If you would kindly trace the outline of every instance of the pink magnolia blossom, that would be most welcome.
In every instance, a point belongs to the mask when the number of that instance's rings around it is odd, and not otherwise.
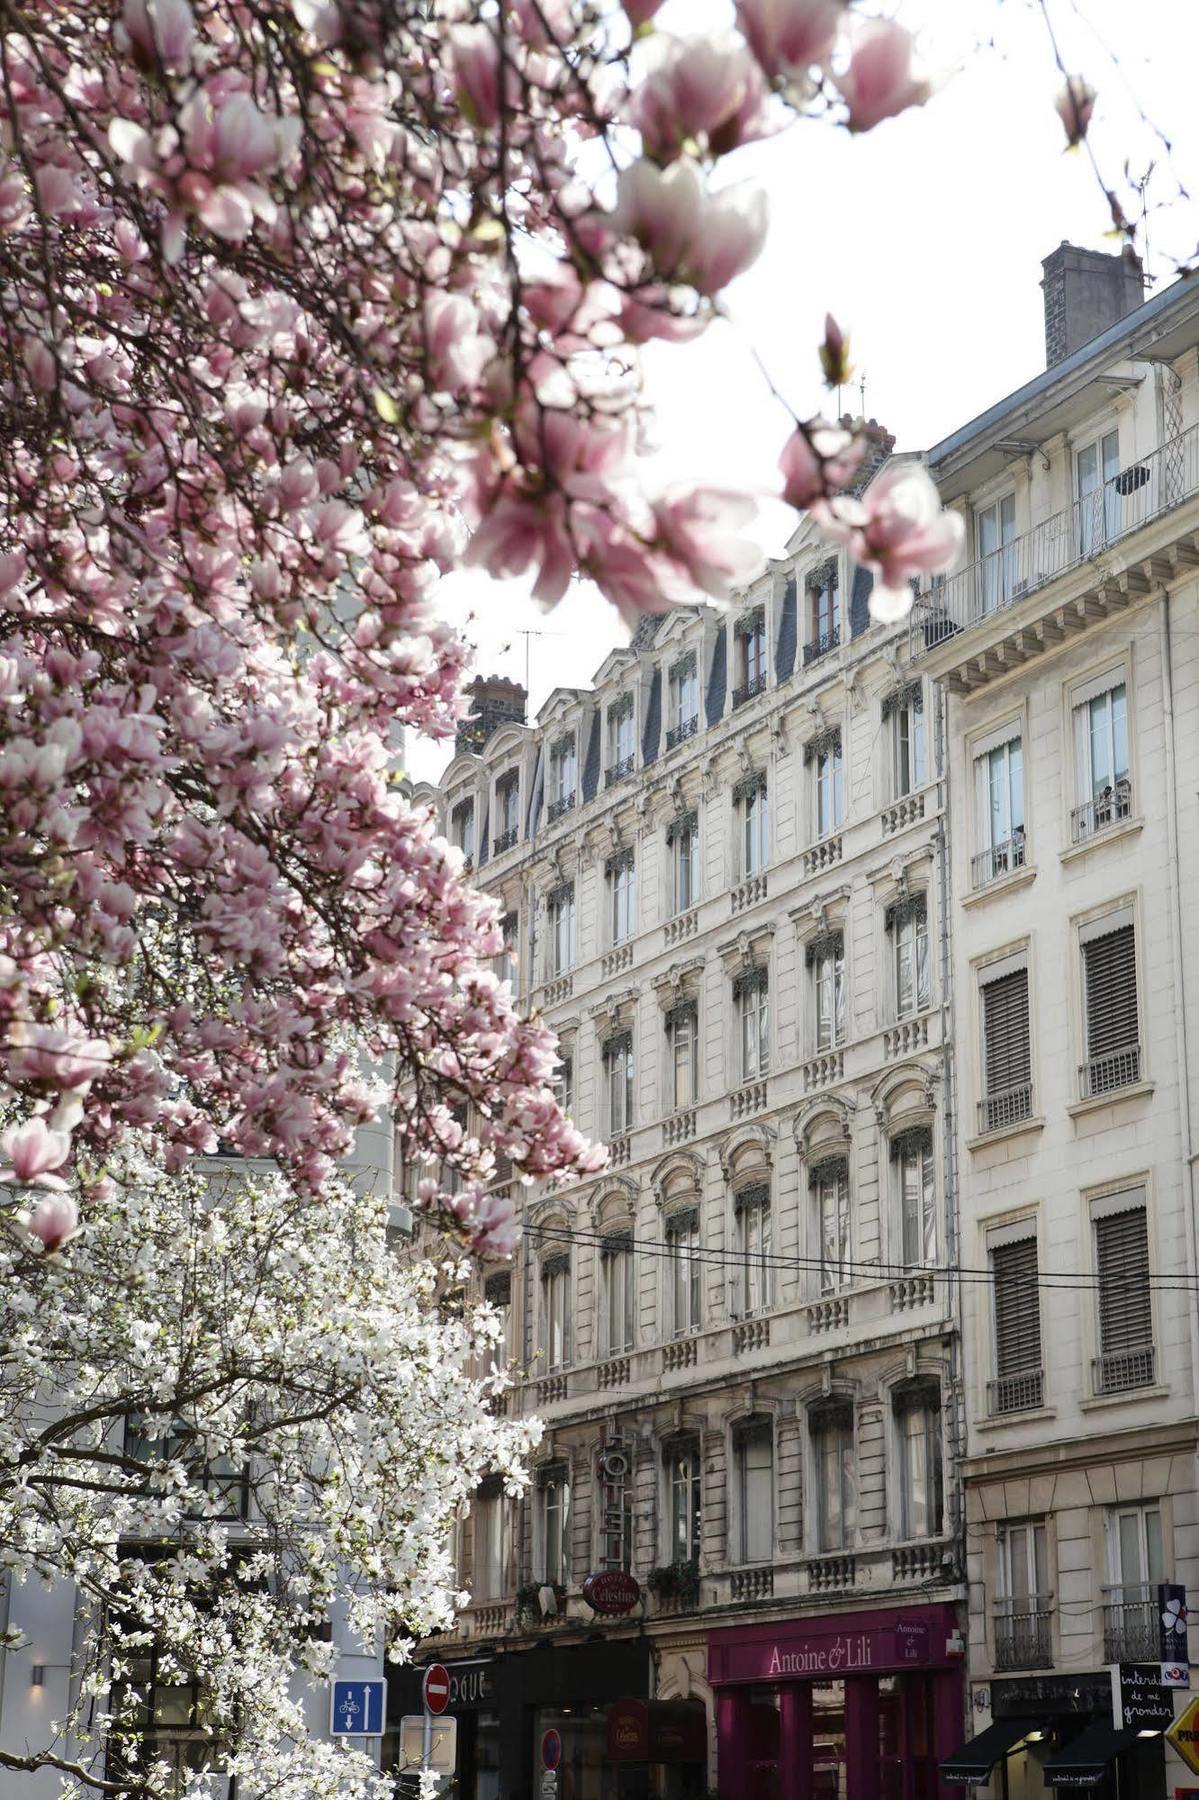
[[[4,1132],[0,1141],[10,1166],[0,1172],[0,1181],[28,1184],[40,1182],[49,1186],[54,1180],[51,1172],[60,1168],[70,1154],[70,1138],[68,1133],[50,1129],[40,1115]]]
[[[755,261],[764,244],[767,223],[766,200],[760,189],[738,186],[710,195],[694,162],[681,157],[663,171],[644,158],[620,173],[616,207],[610,217],[611,229],[638,240],[661,276],[692,285],[704,296],[713,297]]]
[[[881,622],[893,622],[908,615],[912,604],[911,582],[918,577],[944,572],[957,560],[964,538],[964,523],[959,513],[943,510],[935,484],[921,464],[890,462],[860,500],[844,497],[829,502],[824,527],[827,535],[848,544],[852,559],[878,576],[870,597],[870,614]]]
[[[815,65],[821,63],[831,54],[846,11],[844,0],[736,0],[737,21],[759,65],[771,79],[792,79],[804,75]]]
[[[80,1226],[79,1212],[75,1201],[68,1194],[55,1194],[40,1198],[31,1211],[27,1229],[48,1254],[54,1253],[78,1233]]]
[[[730,39],[673,39],[662,36],[652,40],[657,53],[650,71],[635,89],[629,111],[630,120],[640,132],[646,152],[661,164],[675,159],[691,141],[703,140],[719,155],[766,133],[770,127],[765,111],[766,95],[761,70],[743,46]]]
[[[1068,147],[1074,148],[1087,136],[1097,97],[1096,91],[1084,77],[1072,74],[1067,79],[1055,102],[1055,107],[1067,137]]]
[[[719,489],[673,489],[654,503],[658,547],[677,565],[691,585],[718,599],[726,599],[731,585],[746,578],[761,560],[761,553],[753,542],[735,535],[755,517],[756,507],[747,496]]]
[[[151,65],[158,58],[166,69],[180,69],[187,66],[195,33],[194,17],[188,0],[125,0],[121,15],[122,23],[135,50]]]
[[[863,132],[910,107],[923,105],[932,93],[932,84],[911,74],[912,38],[906,28],[893,21],[875,20],[861,27],[854,41],[847,69],[835,79],[848,108],[847,125],[852,132]]]
[[[866,436],[817,417],[797,430],[788,440],[780,457],[780,468],[783,475],[783,499],[798,510],[804,510],[836,493],[850,481],[863,460],[867,446]]]

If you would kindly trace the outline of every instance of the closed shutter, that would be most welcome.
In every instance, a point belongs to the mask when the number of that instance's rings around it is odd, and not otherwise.
[[[1027,969],[1020,969],[988,983],[983,987],[985,1070],[986,1093],[992,1095],[1030,1085],[1031,1068]]]
[[[1134,926],[1126,925],[1108,934],[1085,943],[1083,949],[1088,1056],[1092,1059],[1137,1045],[1138,1040],[1137,993]]]
[[[1001,1379],[1040,1370],[1041,1364],[1041,1345],[1036,1238],[1028,1237],[1012,1243],[992,1246],[991,1254],[994,1288],[996,1343],[996,1374]]]
[[[1152,1342],[1152,1322],[1149,1287],[1147,1224],[1145,1211],[1142,1207],[1095,1221],[1099,1289],[1100,1351],[1106,1355]]]

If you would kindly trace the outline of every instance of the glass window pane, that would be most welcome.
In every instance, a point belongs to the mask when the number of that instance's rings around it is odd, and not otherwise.
[[[1153,1508],[1145,1512],[1146,1558],[1146,1580],[1154,1585],[1165,1579],[1160,1510]]]

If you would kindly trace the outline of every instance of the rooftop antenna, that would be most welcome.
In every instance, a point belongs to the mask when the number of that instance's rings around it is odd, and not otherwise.
[[[512,633],[514,637],[522,637],[525,641],[525,674],[524,683],[527,696],[530,692],[531,651],[531,643],[534,638],[542,638],[551,637],[560,638],[565,637],[567,633],[547,631],[536,628],[522,628]]]
[[[865,420],[866,414],[866,384],[867,378],[866,371],[863,369],[860,374],[858,383],[860,400],[860,409],[861,417]]]

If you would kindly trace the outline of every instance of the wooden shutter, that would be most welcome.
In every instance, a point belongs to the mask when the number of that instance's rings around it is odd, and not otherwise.
[[[1038,1370],[1041,1366],[1041,1345],[1036,1238],[1030,1237],[1011,1243],[991,1246],[991,1258],[993,1271],[996,1339],[996,1373],[999,1378]]]
[[[1129,924],[1083,944],[1086,1019],[1088,1055],[1092,1059],[1136,1045],[1139,1041],[1134,927]]]
[[[1144,1207],[1138,1207],[1095,1220],[1097,1266],[1099,1282],[1099,1323],[1100,1353],[1105,1356],[1150,1345],[1153,1337],[1150,1296],[1147,1227]]]
[[[1019,969],[985,984],[982,990],[983,1006],[986,1093],[990,1095],[1029,1085],[1031,1079],[1031,1068],[1027,969]]]

